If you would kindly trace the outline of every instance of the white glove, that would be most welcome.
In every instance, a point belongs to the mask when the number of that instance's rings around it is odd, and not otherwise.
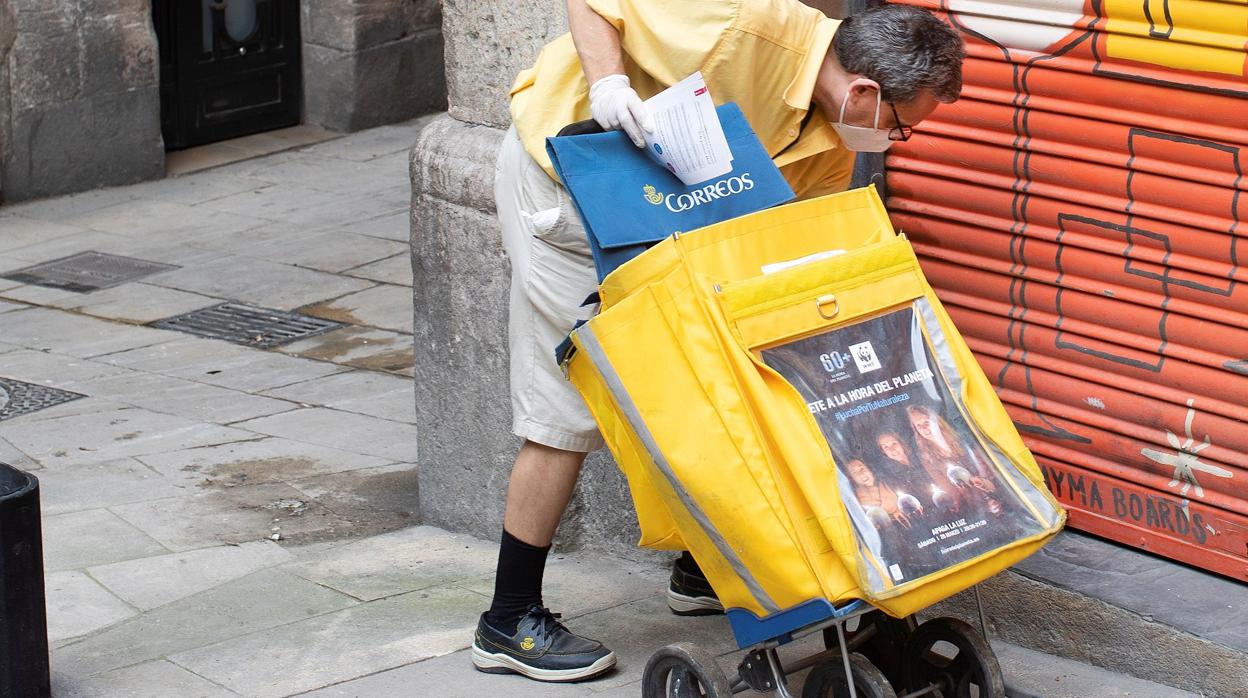
[[[606,130],[623,130],[638,148],[646,147],[643,131],[653,132],[653,124],[646,108],[636,91],[631,88],[629,78],[621,74],[613,74],[600,79],[591,86],[589,93],[591,112],[594,119]]]

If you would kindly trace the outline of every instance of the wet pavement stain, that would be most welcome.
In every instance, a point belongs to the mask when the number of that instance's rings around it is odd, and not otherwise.
[[[180,470],[204,474],[207,479],[200,483],[200,487],[217,486],[231,487],[239,485],[286,481],[319,474],[323,472],[319,461],[308,458],[297,458],[271,457],[273,458],[252,459],[206,465],[194,464],[185,466]]]
[[[317,317],[350,325],[366,325],[360,319],[353,315],[354,308],[345,308],[335,307],[330,303],[319,303],[300,308],[299,312]]]
[[[293,353],[299,356],[365,369],[392,372],[401,372],[412,367],[414,363],[413,351],[405,336],[359,327],[346,327],[309,340]]]

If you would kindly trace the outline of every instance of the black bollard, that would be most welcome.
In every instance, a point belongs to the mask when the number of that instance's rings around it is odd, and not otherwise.
[[[48,698],[51,694],[48,647],[38,480],[31,475],[0,462],[0,696],[16,698]]]

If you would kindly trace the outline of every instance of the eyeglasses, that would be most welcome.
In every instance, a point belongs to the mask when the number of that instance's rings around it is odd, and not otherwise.
[[[911,138],[913,131],[911,126],[903,125],[897,111],[894,103],[890,102],[889,104],[894,116],[896,126],[889,130],[888,136],[891,141],[897,141],[902,142],[907,141]]]

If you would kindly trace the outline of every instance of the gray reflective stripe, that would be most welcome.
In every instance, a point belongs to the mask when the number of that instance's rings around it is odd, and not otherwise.
[[[930,302],[925,296],[915,300],[930,339],[932,349],[942,370],[952,389],[955,396],[960,399],[962,386],[962,377],[956,366],[956,362],[949,349],[947,338]]]
[[[930,302],[925,296],[914,301],[918,307],[931,342],[932,349],[956,400],[961,404],[962,396],[963,379],[950,350],[948,340]],[[984,438],[974,420],[968,419],[968,424],[976,431],[984,445],[991,450],[993,456],[1002,464],[1013,463],[996,445],[992,440]]]
[[[950,349],[947,338],[930,302],[925,296],[915,301],[930,339],[932,349],[939,365],[953,392],[954,397],[960,404],[963,380]],[[1057,513],[1051,503],[1040,494],[1029,481],[1023,478],[1023,485],[1018,488],[1035,509],[1038,517],[1045,519],[1050,526],[1057,521]],[[993,457],[1003,466],[1014,463],[997,446],[993,440],[987,439],[973,419],[966,420],[978,437],[980,442],[990,450]]]
[[[577,329],[574,334],[580,339],[586,354],[604,380],[618,407],[634,432],[642,442],[651,458],[687,510],[762,607],[770,613],[779,612],[780,608],[763,589],[731,547],[722,537],[673,472],[669,463],[652,435],[589,324]]]

